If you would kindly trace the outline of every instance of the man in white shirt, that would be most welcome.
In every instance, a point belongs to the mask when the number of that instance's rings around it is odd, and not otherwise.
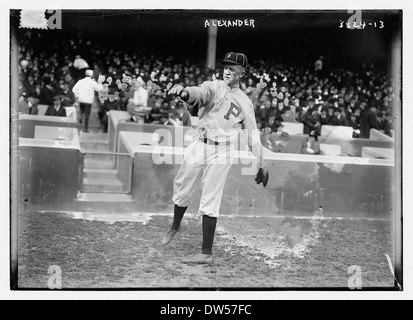
[[[89,65],[80,55],[76,55],[75,59],[73,63],[73,66],[75,70],[75,72],[74,76],[76,81],[77,81],[81,78],[82,78],[85,72],[89,67]]]
[[[149,95],[147,90],[143,87],[145,83],[141,77],[138,77],[134,83],[134,85],[135,89],[133,98],[129,100],[129,103],[134,105],[134,113],[136,117],[140,118],[138,122],[143,122],[151,108],[147,108]]]
[[[85,69],[89,68],[89,66],[87,62],[79,55],[78,54],[75,58],[73,66],[77,69]]]
[[[141,107],[147,107],[148,97],[148,92],[147,90],[143,88],[144,82],[142,78],[140,77],[139,76],[135,83],[135,90],[133,98],[133,102],[138,108]]]
[[[314,69],[317,73],[318,70],[319,72],[322,71],[323,67],[323,58],[321,55],[314,63]]]
[[[79,103],[80,115],[80,124],[82,124],[84,116],[84,131],[88,133],[88,127],[89,117],[91,110],[92,103],[94,103],[95,91],[100,91],[104,88],[101,83],[97,83],[94,79],[92,79],[93,74],[92,70],[88,69],[85,73],[86,76],[75,84],[72,90],[75,95],[76,103]]]

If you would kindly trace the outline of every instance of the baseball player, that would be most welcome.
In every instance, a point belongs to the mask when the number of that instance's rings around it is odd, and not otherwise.
[[[263,149],[256,123],[253,105],[249,98],[239,88],[240,79],[244,76],[248,62],[245,54],[231,52],[226,54],[223,63],[224,67],[223,80],[206,81],[197,87],[191,86],[185,88],[180,85],[176,85],[170,90],[169,94],[179,95],[187,104],[198,105],[198,115],[197,132],[186,149],[183,161],[174,181],[174,189],[173,200],[175,205],[173,222],[171,227],[162,240],[163,245],[169,244],[180,229],[180,223],[201,178],[202,192],[198,213],[202,215],[202,226],[203,236],[201,253],[190,257],[182,262],[189,264],[209,264],[213,262],[212,249],[214,236],[226,178],[232,163],[234,152],[234,143],[237,139],[241,129],[245,129],[248,136],[248,145],[254,155],[258,160],[258,171],[255,181],[266,186],[268,179],[268,174],[263,157]]]

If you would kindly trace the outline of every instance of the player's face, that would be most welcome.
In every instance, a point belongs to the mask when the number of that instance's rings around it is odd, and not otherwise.
[[[239,83],[239,81],[241,77],[244,73],[242,69],[239,67],[235,65],[225,65],[224,68],[223,75],[223,79],[228,86],[230,86],[234,84]]]

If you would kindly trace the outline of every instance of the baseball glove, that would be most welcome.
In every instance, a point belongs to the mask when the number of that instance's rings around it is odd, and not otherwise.
[[[269,177],[269,173],[267,169],[263,168],[259,168],[258,172],[257,172],[255,180],[257,184],[258,184],[262,183],[265,188],[268,182]]]

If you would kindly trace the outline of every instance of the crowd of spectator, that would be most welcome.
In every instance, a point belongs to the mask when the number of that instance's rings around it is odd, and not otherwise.
[[[92,70],[94,79],[105,86],[105,93],[96,93],[95,100],[99,107],[98,113],[103,129],[107,131],[107,113],[111,110],[121,110],[130,111],[132,121],[136,120],[136,106],[143,108],[138,118],[147,123],[156,123],[178,125],[190,125],[189,115],[196,115],[197,110],[188,108],[177,99],[166,94],[166,88],[176,82],[186,86],[199,84],[204,81],[219,78],[222,74],[222,65],[213,70],[209,69],[203,64],[129,47],[106,46],[78,34],[76,40],[63,38],[59,41],[48,41],[44,33],[30,30],[20,33],[19,48],[20,112],[35,114],[39,103],[55,107],[58,99],[62,107],[72,106],[77,100],[72,90],[75,85],[84,75],[86,70]],[[284,122],[300,122],[304,124],[304,133],[316,137],[320,134],[322,125],[347,126],[353,127],[353,138],[369,138],[369,129],[374,128],[392,136],[392,115],[394,95],[392,81],[388,76],[376,70],[373,63],[365,63],[352,69],[332,68],[323,57],[317,57],[312,61],[300,62],[279,62],[275,60],[255,60],[250,56],[250,65],[240,87],[250,98],[255,108],[257,126],[264,131],[277,132]],[[49,114],[55,114],[52,107]],[[130,78],[135,86],[131,86]]]

